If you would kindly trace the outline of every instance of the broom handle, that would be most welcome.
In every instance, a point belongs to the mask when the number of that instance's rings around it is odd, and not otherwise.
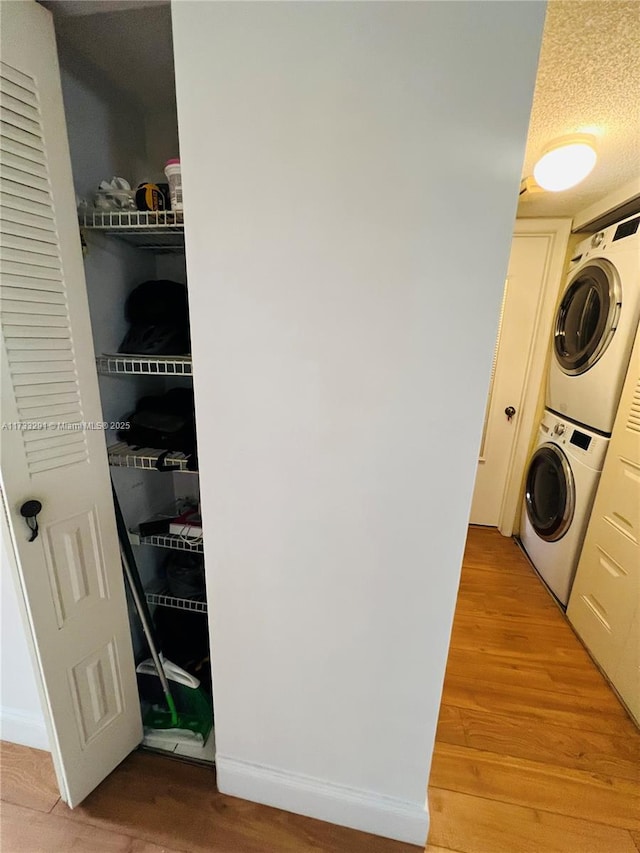
[[[121,545],[120,552],[123,570],[137,611],[140,618],[145,636],[164,691],[166,693],[168,689],[168,684],[157,648],[153,639],[151,626],[147,616],[146,609],[140,596],[133,579],[130,565],[124,550]]]
[[[174,717],[176,713],[175,704],[171,693],[166,675],[153,636],[153,631],[148,616],[148,611],[145,601],[141,598],[132,574],[132,570],[122,544],[120,544],[120,552],[123,570],[129,586],[134,603],[142,624],[143,629],[160,682],[170,711]]]
[[[177,712],[158,650],[158,645],[142,584],[135,562],[128,536],[127,530],[117,494],[112,480],[111,482],[122,566],[151,654],[173,721],[177,723]]]
[[[160,645],[146,600],[144,588],[139,573],[129,538],[128,532],[114,485],[111,480],[117,529],[120,546],[120,553],[124,555],[129,571],[127,578],[131,590],[136,592],[135,600],[136,608],[142,622],[146,621],[145,632],[150,648],[153,644],[159,650]]]

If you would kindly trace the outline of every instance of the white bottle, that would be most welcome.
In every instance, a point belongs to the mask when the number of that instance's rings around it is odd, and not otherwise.
[[[168,160],[165,166],[165,172],[169,185],[169,190],[171,209],[175,212],[179,212],[183,211],[181,168],[180,160],[176,158]]]

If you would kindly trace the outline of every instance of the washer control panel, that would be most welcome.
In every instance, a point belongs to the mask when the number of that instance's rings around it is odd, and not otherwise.
[[[565,420],[547,409],[540,424],[540,443],[551,442],[559,446],[575,460],[581,462],[593,470],[601,471],[610,438],[596,433],[569,420]]]

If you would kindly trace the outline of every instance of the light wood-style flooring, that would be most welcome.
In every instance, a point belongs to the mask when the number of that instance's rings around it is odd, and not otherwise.
[[[429,789],[431,824],[428,853],[638,853],[640,849],[640,812],[639,787],[640,735],[514,543],[491,530],[471,528],[466,552]],[[220,795],[214,788],[214,771],[139,752],[133,754],[79,807],[71,812],[59,799],[49,754],[5,743],[1,752],[1,806],[0,850],[4,853],[202,853],[411,853],[417,848]]]
[[[640,848],[640,734],[514,541],[488,528],[470,528],[451,642],[429,789],[431,824],[429,840],[433,846],[462,853],[636,853]]]

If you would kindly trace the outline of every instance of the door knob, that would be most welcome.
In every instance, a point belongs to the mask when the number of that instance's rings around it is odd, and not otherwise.
[[[31,535],[28,541],[32,542],[37,538],[39,530],[37,520],[37,516],[43,508],[41,502],[35,499],[31,499],[22,504],[20,508],[20,514],[24,517],[28,527],[31,532]]]
[[[511,421],[513,417],[514,417],[516,413],[516,409],[512,406],[508,406],[504,411],[505,411],[505,415],[507,416],[508,421]]]

